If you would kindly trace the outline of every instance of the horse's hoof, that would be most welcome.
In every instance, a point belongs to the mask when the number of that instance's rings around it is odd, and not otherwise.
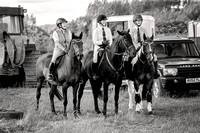
[[[137,115],[138,114],[142,113],[140,111],[136,111]]]
[[[149,110],[148,115],[152,115],[153,117],[153,113],[154,112],[150,111]]]
[[[99,110],[95,110],[96,114],[100,114],[101,112]]]
[[[67,113],[64,113],[63,116],[66,117],[67,117]]]
[[[77,114],[80,115],[81,115],[81,111],[77,111]]]

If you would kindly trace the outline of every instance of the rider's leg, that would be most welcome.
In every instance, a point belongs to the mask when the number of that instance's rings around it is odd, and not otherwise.
[[[51,82],[54,80],[53,72],[54,74],[55,68],[55,63],[57,58],[63,54],[62,50],[57,47],[55,47],[53,53],[52,59],[50,64],[49,67],[49,74],[47,79],[50,83]]]
[[[97,58],[97,62],[93,62],[93,66],[92,64],[93,70],[93,79],[96,80],[99,78],[98,71],[98,55]]]

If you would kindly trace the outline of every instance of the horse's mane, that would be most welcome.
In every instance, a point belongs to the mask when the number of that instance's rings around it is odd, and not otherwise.
[[[117,36],[111,45],[110,48],[109,48],[112,55],[112,58],[116,52],[117,51],[118,51],[119,44],[123,42],[121,42],[121,37],[122,36],[118,35]]]

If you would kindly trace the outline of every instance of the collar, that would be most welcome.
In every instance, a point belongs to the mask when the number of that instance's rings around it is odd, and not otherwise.
[[[106,26],[102,26],[102,25],[98,23],[98,27],[103,28],[107,27]]]

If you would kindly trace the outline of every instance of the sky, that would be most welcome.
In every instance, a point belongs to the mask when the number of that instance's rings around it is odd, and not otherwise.
[[[27,14],[31,15],[32,13],[35,18],[36,16],[36,25],[53,24],[55,24],[57,19],[61,17],[64,18],[69,21],[74,20],[77,18],[79,18],[81,16],[85,16],[89,4],[95,0],[0,0],[0,6],[18,7],[18,5],[19,5],[25,9],[27,9]]]

